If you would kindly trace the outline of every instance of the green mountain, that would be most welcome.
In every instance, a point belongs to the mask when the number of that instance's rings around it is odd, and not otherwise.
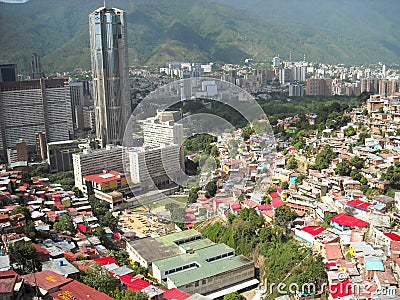
[[[301,59],[305,53],[308,60],[332,63],[374,63],[380,61],[388,63],[397,62],[400,52],[400,42],[399,27],[395,25],[395,10],[379,9],[379,4],[391,3],[396,4],[396,0],[374,1],[362,1],[363,6],[356,1],[336,0],[306,0],[302,1],[254,0],[189,0],[108,0],[107,5],[124,9],[127,13],[129,52],[130,65],[163,65],[168,61],[196,61],[200,62],[219,61],[230,63],[238,63],[250,57],[260,61],[270,61],[277,53],[286,58],[291,50],[293,54],[293,59]],[[41,55],[43,68],[46,73],[68,71],[77,68],[90,69],[88,26],[88,14],[103,3],[98,0],[31,0],[22,4],[0,3],[0,63],[17,63],[21,71],[29,72],[30,52],[37,52]],[[335,3],[339,6],[345,2],[349,8],[336,8]],[[319,14],[312,10],[320,3]],[[363,8],[356,14],[355,6]]]

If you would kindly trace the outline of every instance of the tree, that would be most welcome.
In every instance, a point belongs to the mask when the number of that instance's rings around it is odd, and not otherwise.
[[[208,192],[212,198],[213,197],[214,197],[217,191],[217,185],[215,181],[211,181],[207,183],[205,187],[206,192]]]
[[[38,257],[37,252],[32,242],[27,242],[29,243],[23,242],[25,243],[16,243],[10,246],[8,252],[11,258],[11,262],[16,263],[23,266],[24,270],[28,272],[34,272],[40,268],[40,262],[38,261]]]
[[[31,219],[31,215],[30,211],[27,207],[21,206],[17,206],[11,213],[11,215],[21,214],[24,215],[26,221],[32,220]]]
[[[136,292],[134,298],[134,300],[148,300],[149,296],[147,294],[140,291],[138,292]]]
[[[331,146],[328,144],[324,146],[324,147],[317,155],[315,160],[315,164],[314,167],[320,171],[329,167],[330,163],[336,156],[336,155],[332,150]]]
[[[356,133],[356,132],[353,126],[351,126],[347,127],[344,131],[344,135],[348,137],[350,136],[354,136]]]
[[[72,190],[77,198],[81,198],[83,197],[83,193],[78,187],[74,187]]]
[[[242,132],[242,136],[244,140],[244,141],[248,141],[250,138],[250,137],[254,132],[254,130],[251,124],[246,124],[248,125],[244,128],[243,128]]]
[[[226,294],[223,298],[223,300],[246,300],[246,298],[242,295],[236,292],[231,292],[233,293]]]
[[[287,169],[294,170],[298,168],[298,164],[297,161],[293,155],[287,162],[286,167]]]
[[[288,189],[289,187],[289,183],[285,181],[284,180],[281,184],[281,188],[284,190]]]
[[[193,187],[189,190],[188,197],[188,203],[195,203],[197,201],[198,197],[198,191],[200,191],[200,187]]]
[[[129,254],[124,250],[121,249],[117,250],[111,250],[110,255],[113,258],[117,261],[119,265],[130,265],[129,258]]]
[[[275,212],[274,221],[276,225],[286,230],[287,229],[289,224],[297,215],[291,208],[285,205],[283,205],[276,208]]]
[[[26,183],[30,185],[32,184],[32,181],[30,173],[29,173],[25,171],[22,174],[21,183]]]
[[[103,269],[99,265],[95,265],[82,273],[81,278],[82,282],[99,291],[105,293],[113,298],[115,290],[120,286],[120,280],[114,276],[110,275],[108,271]]]
[[[108,227],[113,231],[115,231],[117,229],[118,225],[118,221],[113,215],[111,211],[107,211],[104,215],[100,215],[99,213],[98,217],[100,225],[105,226],[103,227]]]
[[[59,233],[72,234],[72,235],[76,234],[76,229],[72,219],[69,215],[65,215],[60,217],[58,222],[54,223],[53,227],[55,231]]]

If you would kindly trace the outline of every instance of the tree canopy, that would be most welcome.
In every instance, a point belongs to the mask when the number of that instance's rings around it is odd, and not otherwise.
[[[54,223],[53,227],[56,232],[60,233],[69,234],[73,235],[76,234],[76,229],[72,219],[69,215],[64,215],[60,217],[58,222]]]

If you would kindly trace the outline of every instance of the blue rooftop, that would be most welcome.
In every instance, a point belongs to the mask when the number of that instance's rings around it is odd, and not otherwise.
[[[385,271],[384,266],[381,258],[372,256],[365,256],[364,263],[365,261],[365,266],[367,271]]]

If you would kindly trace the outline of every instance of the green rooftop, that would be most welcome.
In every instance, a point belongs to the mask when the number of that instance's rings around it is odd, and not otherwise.
[[[187,251],[188,250],[192,250],[196,251],[200,249],[205,248],[216,244],[210,240],[206,238],[206,239],[197,240],[185,243],[180,245],[180,247]]]
[[[189,229],[191,230],[187,230],[170,234],[156,238],[157,241],[160,242],[166,246],[177,244],[174,242],[178,241],[194,239],[198,236],[200,240],[201,238],[201,234],[197,231],[193,229]]]
[[[229,258],[222,259],[211,263],[205,262],[201,265],[201,267],[178,273],[168,276],[168,279],[174,283],[176,287],[180,287],[187,284],[226,272],[249,264],[253,265],[252,261],[246,257],[242,255]]]
[[[224,244],[214,244],[207,247],[199,249],[193,253],[188,253],[153,262],[153,265],[161,271],[161,272],[176,269],[183,266],[194,263],[198,266],[184,271],[179,271],[166,276],[178,287],[183,285],[228,271],[244,266],[248,264],[254,264],[251,260],[242,255],[238,256],[231,256],[223,258],[220,258],[214,261],[207,261],[207,259],[227,254],[234,255],[234,249]],[[208,240],[202,240],[200,241],[195,241],[193,245],[201,246]],[[188,243],[183,246],[187,247]]]

